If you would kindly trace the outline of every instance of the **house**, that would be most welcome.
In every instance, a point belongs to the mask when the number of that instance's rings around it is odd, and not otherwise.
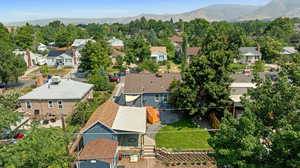
[[[201,48],[199,47],[188,47],[186,50],[186,54],[188,62],[189,64],[191,62],[192,58],[198,56],[200,53]]]
[[[243,64],[250,64],[248,63],[252,64],[261,59],[262,57],[262,53],[260,51],[259,47],[243,47],[239,49],[239,58],[240,56],[239,60],[237,60],[235,61]]]
[[[152,47],[150,48],[151,56],[150,55],[151,59],[152,59],[156,61],[156,62],[167,61],[167,48],[165,47],[155,46],[157,47]]]
[[[61,49],[57,49],[50,51],[48,55],[47,56],[47,65],[50,66],[58,66],[73,67],[79,64],[80,58],[81,56],[78,50],[67,48],[63,48]]]
[[[28,68],[30,68],[34,66],[35,65],[45,65],[47,63],[46,59],[43,55],[34,53],[28,50],[24,51],[16,50],[13,52],[15,55],[19,55],[23,57],[24,61],[25,61]]]
[[[62,114],[66,116],[72,113],[77,103],[81,102],[88,99],[92,98],[92,92],[93,85],[75,81],[68,79],[61,79],[58,77],[53,77],[47,83],[43,85],[20,97],[19,99],[22,103],[21,104],[21,108],[24,113],[25,114],[33,119],[48,120],[54,118],[60,118]]]
[[[108,41],[112,47],[113,49],[122,50],[124,49],[124,42],[121,40],[114,37],[112,39]]]
[[[112,61],[113,66],[114,65],[117,63],[117,57],[124,57],[125,55],[125,53],[119,50],[115,49],[114,50],[113,48],[112,53],[110,57]]]
[[[85,45],[89,42],[97,42],[95,40],[89,39],[75,39],[72,45],[72,47],[80,50],[81,49],[85,47]]]
[[[122,105],[128,106],[141,107],[150,106],[154,107],[158,109],[163,108],[172,108],[168,103],[168,99],[170,90],[169,90],[171,83],[175,80],[181,80],[181,76],[180,73],[167,73],[163,74],[145,73],[131,73],[126,75],[125,79],[125,83],[124,90],[120,97],[118,97],[115,101]]]
[[[112,101],[107,101],[97,108],[97,109],[92,115],[82,130],[83,139],[83,143],[85,146],[88,142],[102,138],[107,138],[118,142],[119,146],[141,148],[143,140],[142,142],[143,135],[146,131],[146,108],[134,107],[121,106]],[[93,133],[99,133],[97,134],[91,134]],[[122,134],[116,134],[120,132]]]
[[[183,42],[183,38],[175,35],[169,38],[169,39],[174,45],[176,47],[180,48],[181,47]]]
[[[296,47],[284,47],[281,53],[281,55],[292,55],[298,53],[298,51],[294,48]]]
[[[41,43],[40,43],[37,48],[38,51],[43,52],[48,51],[48,47],[45,45]]]
[[[118,153],[118,142],[107,138],[98,138],[100,139],[93,140],[88,142],[80,153],[78,158],[77,159],[76,167],[79,168],[115,168],[117,167]]]
[[[230,98],[233,102],[233,114],[236,118],[240,118],[244,109],[242,104],[241,103],[241,98],[247,93],[249,89],[256,88],[256,83],[253,82],[254,76],[254,75],[250,73],[251,74],[239,73],[234,73],[236,74],[232,74],[231,77],[233,80],[233,81],[230,86],[230,89],[231,93]],[[277,79],[278,75],[277,73],[273,72],[263,72],[258,74],[260,78],[264,80],[268,76],[271,80],[275,81]]]

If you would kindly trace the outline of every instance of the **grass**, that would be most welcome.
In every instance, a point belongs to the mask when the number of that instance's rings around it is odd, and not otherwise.
[[[175,73],[180,72],[180,67],[179,69],[180,66],[172,62],[170,62],[170,67],[169,72],[172,72],[174,73],[177,72]],[[159,71],[167,72],[168,70],[167,65],[163,65],[159,67]]]
[[[55,76],[59,76],[63,77],[69,73],[72,69],[71,67],[66,67],[59,69],[58,69],[54,67],[49,67],[48,70],[47,74],[49,74]],[[40,68],[34,71],[27,75],[27,79],[28,78],[32,80],[36,79],[37,75],[40,71],[41,66]]]
[[[232,64],[230,65],[234,72],[242,72],[246,69],[246,65],[237,63]]]
[[[160,148],[165,148],[169,150],[198,150],[211,149],[211,148],[207,141],[208,140],[210,136],[209,132],[203,130],[205,129],[201,128],[198,128],[191,123],[190,119],[183,119],[173,124],[162,128],[156,136],[156,145]],[[199,132],[175,132],[174,134],[174,131],[193,131],[195,130],[199,130]],[[169,133],[162,133],[164,132],[171,132]]]

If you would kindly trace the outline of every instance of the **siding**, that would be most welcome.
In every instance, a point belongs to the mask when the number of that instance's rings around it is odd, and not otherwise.
[[[103,161],[98,160],[94,160],[97,162],[95,163],[91,163],[91,160],[87,160],[85,161],[80,161],[77,166],[77,168],[111,168],[110,165],[110,163],[107,163]]]
[[[98,122],[99,123],[97,123],[92,127],[85,131],[83,137],[83,142],[85,146],[89,141],[90,141],[102,138],[106,138],[111,139],[117,141],[118,139],[116,135],[110,134],[106,134],[109,133],[114,133],[111,130],[102,124]],[[94,134],[96,133],[106,133],[104,134]],[[94,133],[92,134],[85,134],[87,133]]]
[[[122,94],[120,97],[116,98],[116,102],[121,105],[131,106],[136,107],[141,107],[150,106],[154,107],[158,109],[163,108],[169,108],[173,107],[171,105],[164,102],[163,100],[163,96],[167,96],[168,98],[169,94],[167,93],[157,93],[159,94],[151,93],[145,93],[136,100],[134,102],[128,103],[125,102],[125,94]],[[159,101],[155,101],[155,98],[157,94],[159,97]],[[133,95],[131,94],[126,94],[129,95]]]

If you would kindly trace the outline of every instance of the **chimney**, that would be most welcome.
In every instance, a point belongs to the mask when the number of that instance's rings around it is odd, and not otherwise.
[[[74,65],[77,65],[77,58],[76,53],[76,49],[72,49],[72,56],[74,61]]]
[[[38,74],[38,76],[36,80],[36,83],[37,87],[42,86],[44,83],[44,79],[42,75],[43,74]]]
[[[28,61],[27,65],[29,69],[30,68],[32,67],[32,62],[31,55],[29,50],[27,50],[26,49],[25,54],[27,57],[27,63]]]

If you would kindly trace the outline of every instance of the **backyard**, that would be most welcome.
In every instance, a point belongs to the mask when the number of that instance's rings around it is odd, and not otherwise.
[[[210,137],[210,133],[201,128],[196,127],[195,125],[191,123],[190,119],[183,119],[171,125],[166,126],[161,129],[160,130],[156,136],[156,143],[157,147],[161,148],[165,148],[169,150],[200,150],[211,149],[211,148],[207,141]],[[176,132],[178,131],[187,131],[185,132]]]
[[[52,75],[64,77],[65,76],[72,71],[73,68],[69,67],[59,68],[43,66],[40,66],[42,67],[38,67],[40,68],[36,70],[27,75],[26,78],[29,80],[36,79],[37,76],[40,71],[43,75],[43,76]]]

